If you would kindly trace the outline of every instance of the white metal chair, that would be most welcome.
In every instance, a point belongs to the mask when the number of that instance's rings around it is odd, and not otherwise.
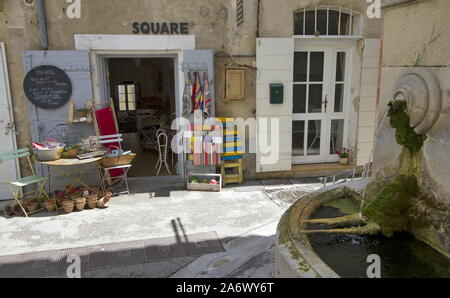
[[[127,179],[128,177],[128,173],[132,166],[131,164],[119,164],[115,166],[109,166],[105,167],[100,165],[99,168],[101,176],[101,181],[103,192],[107,192],[108,189],[114,189],[115,192],[119,194],[130,194],[129,187]],[[123,140],[122,134],[115,135],[99,136],[99,144],[104,145],[104,146],[108,148],[109,153],[113,153],[114,150],[111,150],[111,148],[117,148],[117,156],[120,156],[122,153],[122,149],[121,144]],[[115,170],[118,172],[122,171],[122,175],[111,177],[111,171]],[[116,189],[122,189],[124,184],[125,184],[126,191],[116,192]],[[110,145],[114,143],[118,144],[118,146]],[[109,144],[110,146],[105,146]]]
[[[157,165],[156,163],[156,168],[158,168],[157,175],[158,177],[160,172],[163,165],[165,166],[167,171],[170,176],[171,174],[167,161],[168,141],[168,137],[164,130],[162,129],[161,129],[157,131],[157,139],[159,155],[159,159]]]

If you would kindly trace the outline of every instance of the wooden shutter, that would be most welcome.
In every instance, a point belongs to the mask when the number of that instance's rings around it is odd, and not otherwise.
[[[245,69],[225,69],[226,76],[225,81],[226,87],[225,100],[243,100],[245,97]]]

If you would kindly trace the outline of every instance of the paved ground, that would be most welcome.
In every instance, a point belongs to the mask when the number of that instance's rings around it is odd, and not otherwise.
[[[116,266],[100,266],[81,273],[85,277],[272,277],[274,269],[274,242],[276,229],[279,219],[290,203],[276,200],[272,194],[279,189],[289,189],[309,192],[321,187],[315,180],[249,181],[242,186],[224,189],[221,193],[189,192],[182,190],[183,184],[176,180],[168,186],[160,183],[149,191],[148,183],[136,180],[131,183],[134,191],[142,193],[114,198],[112,206],[104,211],[99,209],[57,216],[45,212],[27,219],[18,217],[7,219],[0,217],[0,257],[35,252],[52,251],[92,246],[100,247],[107,244],[167,237],[173,237],[178,242],[188,241],[190,235],[204,233],[217,235],[225,251],[199,256],[179,256],[175,258],[156,260],[145,263]]]

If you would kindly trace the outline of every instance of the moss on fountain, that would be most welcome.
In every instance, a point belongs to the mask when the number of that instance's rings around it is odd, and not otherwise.
[[[396,129],[396,142],[405,147],[400,155],[399,167],[387,174],[380,172],[371,184],[366,187],[364,199],[366,203],[362,211],[365,216],[379,224],[384,234],[391,237],[395,231],[407,231],[420,240],[428,244],[446,256],[450,256],[445,240],[439,239],[437,231],[444,231],[444,234],[450,235],[450,228],[448,222],[448,208],[436,200],[435,194],[429,191],[430,186],[426,174],[423,168],[423,157],[422,148],[427,137],[418,135],[410,125],[409,117],[406,113],[407,105],[405,101],[396,101],[391,103],[389,113],[391,126]]]
[[[381,188],[374,199],[369,201],[363,208],[363,214],[371,220],[377,223],[381,228],[384,235],[391,237],[396,232],[409,231],[411,226],[411,219],[409,216],[410,210],[413,206],[413,198],[418,197],[420,193],[416,176],[400,174],[390,182]]]
[[[420,151],[423,146],[426,137],[422,135],[418,135],[410,125],[410,118],[407,113],[407,101],[395,101],[390,103],[390,107],[388,115],[390,119],[390,126],[397,130],[395,134],[397,143],[403,146],[408,149],[412,152],[416,152]]]

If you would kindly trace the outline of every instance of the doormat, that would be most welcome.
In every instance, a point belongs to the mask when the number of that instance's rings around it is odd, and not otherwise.
[[[196,234],[134,241],[52,251],[6,256],[0,256],[0,278],[23,278],[56,277],[65,276],[68,268],[74,261],[68,262],[69,256],[76,256],[80,257],[81,263],[81,272],[90,272],[105,269],[137,265],[167,260],[175,258],[192,257],[199,257],[206,254],[219,253],[225,251],[221,242],[216,232]]]

